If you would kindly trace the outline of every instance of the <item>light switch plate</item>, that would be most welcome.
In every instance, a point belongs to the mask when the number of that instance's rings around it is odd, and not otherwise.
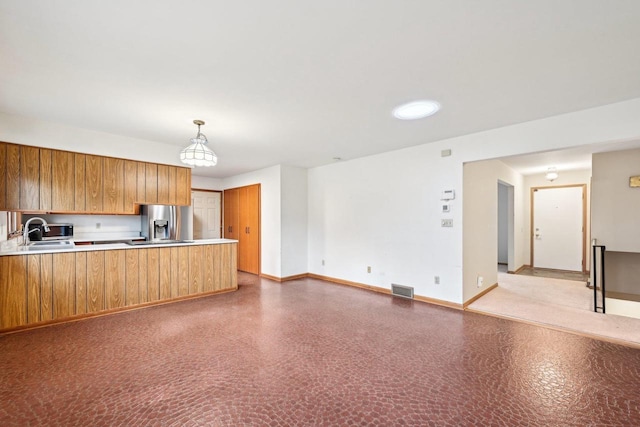
[[[441,222],[441,226],[444,227],[453,227],[453,219],[442,219]]]

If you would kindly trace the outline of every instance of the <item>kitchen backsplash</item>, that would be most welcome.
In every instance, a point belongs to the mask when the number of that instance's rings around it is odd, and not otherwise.
[[[60,214],[38,215],[30,215],[24,214],[22,218],[24,224],[31,217],[40,217],[44,219],[49,223],[71,223],[74,227],[74,240],[125,239],[123,238],[139,237],[141,230],[141,216],[109,215],[64,215]]]

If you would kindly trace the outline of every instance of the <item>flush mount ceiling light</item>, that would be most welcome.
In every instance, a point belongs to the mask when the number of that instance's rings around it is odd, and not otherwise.
[[[547,172],[545,176],[546,179],[552,182],[553,181],[559,177],[557,176],[559,176],[555,167],[550,167]]]
[[[204,166],[204,167],[215,166],[217,163],[217,156],[211,149],[207,147],[208,141],[205,135],[200,132],[200,126],[205,124],[205,122],[201,120],[195,120],[192,122],[198,126],[198,132],[195,138],[191,139],[191,144],[182,150],[180,154],[180,160],[184,163],[193,166],[199,167]]]
[[[413,120],[427,117],[434,114],[440,110],[440,105],[438,102],[430,100],[420,100],[401,105],[397,107],[393,110],[393,116],[402,120]]]

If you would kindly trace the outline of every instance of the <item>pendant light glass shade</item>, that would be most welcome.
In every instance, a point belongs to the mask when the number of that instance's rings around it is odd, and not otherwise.
[[[192,144],[181,150],[180,157],[181,162],[192,166],[201,167],[215,166],[217,163],[217,156],[211,149],[206,146],[208,143],[206,136],[200,132],[200,126],[205,124],[200,120],[194,120],[194,124],[198,125],[198,132],[196,137],[190,140]]]

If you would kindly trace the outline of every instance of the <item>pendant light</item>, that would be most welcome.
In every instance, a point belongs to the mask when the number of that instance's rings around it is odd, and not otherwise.
[[[200,132],[200,127],[206,123],[201,120],[195,120],[192,122],[198,126],[198,132],[195,138],[191,139],[191,144],[182,150],[180,154],[180,160],[184,163],[189,165],[198,167],[202,166],[207,167],[217,165],[217,156],[211,149],[207,147],[208,141],[205,135]]]

